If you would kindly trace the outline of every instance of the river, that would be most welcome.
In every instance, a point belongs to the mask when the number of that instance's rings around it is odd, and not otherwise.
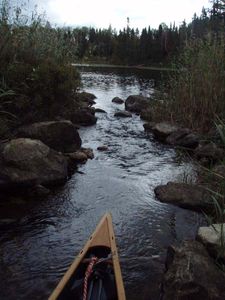
[[[28,204],[22,199],[12,199],[10,203],[3,201],[0,206],[1,211],[0,218],[12,216],[17,220],[10,228],[0,230],[0,300],[46,299],[96,226],[101,216],[106,212],[111,212],[121,261],[121,266],[128,300],[155,300],[159,298],[160,292],[160,283],[164,270],[164,262],[168,245],[177,244],[184,239],[191,239],[195,237],[196,231],[202,220],[199,214],[170,205],[160,203],[155,198],[153,190],[155,186],[172,181],[185,179],[188,173],[192,175],[192,165],[188,162],[181,161],[174,150],[153,140],[151,135],[144,132],[143,123],[137,115],[127,119],[115,118],[114,112],[124,107],[111,102],[112,98],[116,96],[126,99],[130,94],[142,94],[148,96],[153,92],[156,86],[156,80],[140,73],[136,75],[133,71],[119,72],[85,70],[82,74],[83,90],[93,93],[97,96],[95,107],[104,109],[108,114],[97,113],[98,119],[96,126],[81,128],[79,131],[83,142],[83,146],[93,148],[95,157],[84,165],[79,166],[78,170],[64,186],[57,189],[49,198],[42,201],[31,200]],[[108,145],[108,151],[104,152],[97,151],[97,146]]]

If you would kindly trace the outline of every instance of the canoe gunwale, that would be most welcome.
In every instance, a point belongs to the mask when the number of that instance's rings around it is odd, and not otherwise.
[[[102,218],[93,233],[89,238],[85,246],[79,253],[70,266],[49,298],[49,300],[58,300],[61,293],[69,281],[75,273],[79,266],[82,262],[90,249],[94,247],[106,247],[110,249],[113,268],[115,276],[117,295],[118,300],[126,300],[125,292],[123,284],[122,276],[120,267],[118,254],[115,241],[115,236],[112,223],[112,218],[110,214],[106,213]]]

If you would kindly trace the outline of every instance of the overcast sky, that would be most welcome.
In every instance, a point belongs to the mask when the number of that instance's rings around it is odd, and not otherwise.
[[[37,4],[40,11],[45,11],[48,19],[54,24],[61,25],[84,26],[92,26],[106,28],[111,24],[112,28],[121,29],[125,27],[127,23],[127,16],[130,20],[130,27],[141,29],[150,25],[153,28],[157,28],[159,24],[163,22],[168,25],[174,22],[178,25],[185,19],[188,23],[192,18],[195,11],[199,16],[203,7],[209,7],[209,0],[140,0],[136,1],[128,0],[59,0],[28,0],[31,7],[33,3]]]

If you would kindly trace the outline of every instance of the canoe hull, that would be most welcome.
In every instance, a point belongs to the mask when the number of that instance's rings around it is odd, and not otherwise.
[[[122,277],[116,245],[114,232],[112,223],[112,219],[110,214],[105,214],[96,228],[94,232],[90,237],[85,246],[80,252],[61,280],[58,285],[49,298],[49,300],[69,300],[72,293],[72,288],[75,287],[76,289],[76,284],[83,278],[88,264],[83,263],[87,260],[87,263],[90,257],[95,256],[101,259],[107,259],[110,254],[111,262],[106,263],[102,263],[101,269],[98,267],[100,274],[106,274],[102,276],[102,280],[101,285],[103,290],[102,293],[107,294],[108,293],[107,289],[111,289],[110,295],[106,295],[101,299],[112,300],[126,300]],[[75,299],[80,300],[76,293],[81,293],[79,292],[75,292],[76,298],[72,294],[71,299]],[[99,283],[95,280],[93,291]],[[113,290],[113,281],[115,288],[115,296]],[[96,299],[94,295],[91,299]],[[107,267],[107,274],[106,271],[106,265]],[[77,290],[79,290],[78,286]]]

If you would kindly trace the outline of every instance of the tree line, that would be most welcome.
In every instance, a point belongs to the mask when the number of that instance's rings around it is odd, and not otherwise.
[[[169,27],[165,23],[161,23],[157,29],[153,29],[149,27],[145,28],[140,32],[138,29],[130,28],[129,23],[125,29],[117,31],[110,26],[108,29],[98,29],[91,27],[73,28],[64,28],[64,40],[71,45],[71,49],[78,61],[84,60],[128,64],[142,64],[165,63],[177,54],[190,39],[197,38],[202,38],[210,32],[214,32],[216,34],[225,28],[225,0],[212,0],[210,9],[203,8],[200,16],[194,15],[192,21],[187,24],[184,20],[180,26],[171,23]]]

